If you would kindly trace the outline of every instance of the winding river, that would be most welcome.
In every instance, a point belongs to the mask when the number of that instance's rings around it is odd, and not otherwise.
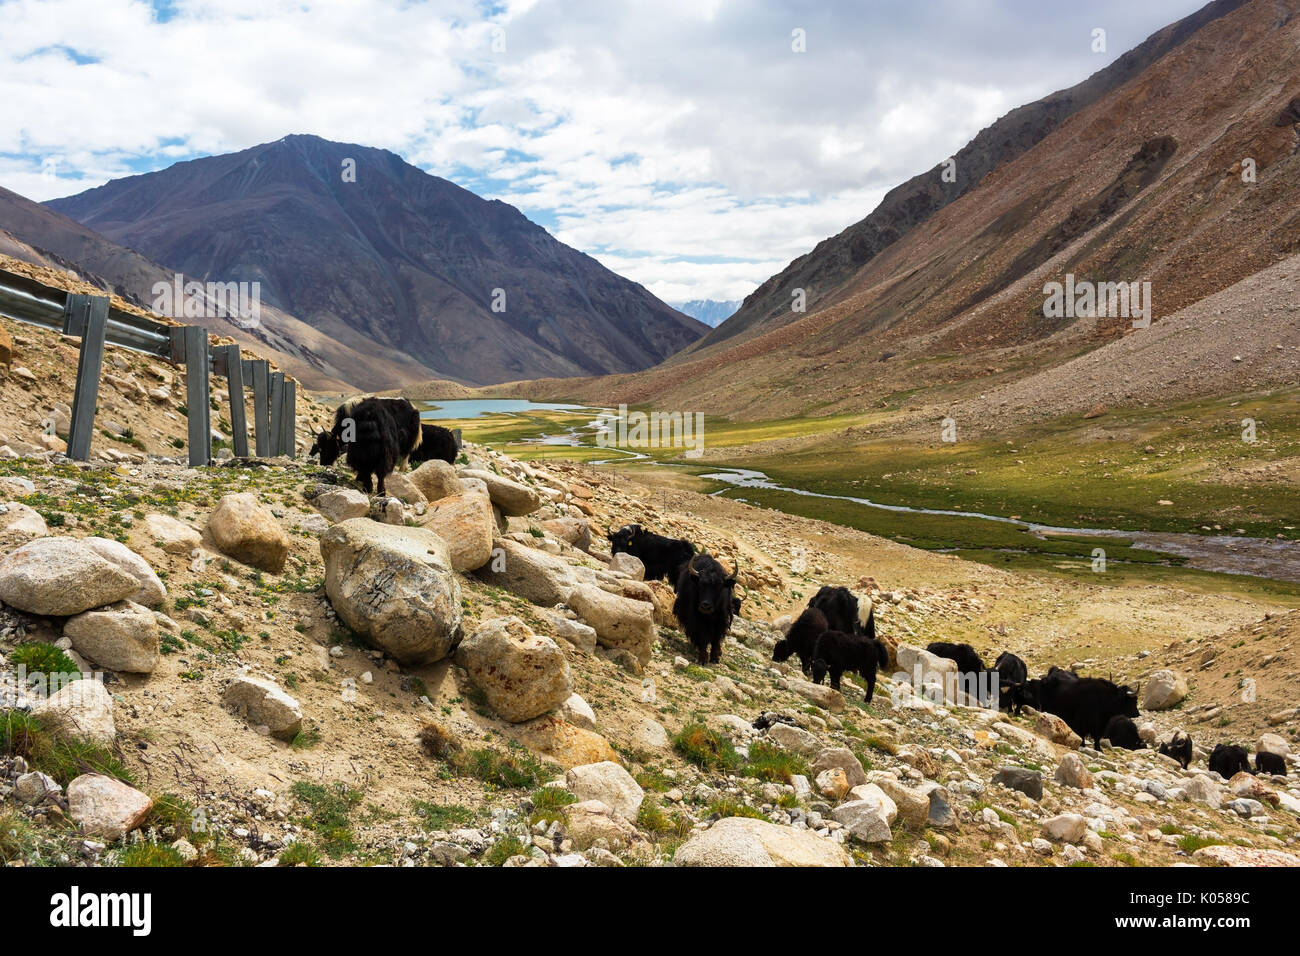
[[[733,467],[721,467],[698,477],[736,488],[753,488],[847,502],[892,512],[980,519],[1014,525],[1039,538],[1061,535],[1076,537],[1124,538],[1135,548],[1182,558],[1187,567],[1214,572],[1244,575],[1300,583],[1300,545],[1293,541],[1225,535],[1208,536],[1189,533],[1058,527],[992,514],[881,503],[867,498],[815,492],[776,482],[760,471]],[[425,409],[422,418],[466,418],[501,413],[524,415],[531,411],[558,410],[589,410],[595,416],[603,409],[553,403],[535,403],[524,400],[477,399],[440,402],[436,415]],[[595,420],[585,426],[572,427],[555,434],[541,432],[527,442],[549,445],[594,448]],[[615,456],[587,462],[593,465],[605,465],[650,458],[641,452],[618,448],[602,448]],[[670,461],[663,466],[676,467]],[[539,427],[546,423],[538,418]]]

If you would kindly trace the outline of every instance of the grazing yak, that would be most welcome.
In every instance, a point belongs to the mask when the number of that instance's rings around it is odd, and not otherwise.
[[[677,593],[673,611],[683,631],[698,651],[700,664],[720,661],[722,643],[732,621],[732,601],[737,568],[729,572],[715,559],[706,553],[691,556],[682,566],[676,589]]]
[[[932,642],[926,646],[926,651],[935,656],[952,660],[956,662],[961,673],[983,673],[986,669],[984,662],[972,646],[968,644],[957,644],[946,642]]]
[[[830,629],[826,615],[816,607],[808,606],[790,626],[784,637],[775,644],[772,660],[776,662],[784,662],[794,655],[798,655],[803,673],[810,676],[813,668],[813,653],[817,638],[824,632]]]
[[[987,668],[977,651],[969,644],[956,644],[948,642],[932,642],[925,648],[931,655],[956,661],[958,668],[958,686],[962,691],[975,698],[983,705],[990,705],[993,696],[992,687],[1000,687],[1000,675],[998,671]]]
[[[1285,759],[1280,755],[1267,751],[1257,751],[1255,756],[1256,768],[1256,774],[1270,774],[1282,776],[1288,775]]]
[[[1102,735],[1103,739],[1108,739],[1112,746],[1130,750],[1136,750],[1145,749],[1146,745],[1139,734],[1137,726],[1130,717],[1122,715],[1114,715],[1107,723]]]
[[[349,467],[353,469],[367,494],[372,493],[372,477],[378,477],[378,493],[383,494],[385,479],[398,465],[418,450],[422,440],[419,413],[408,400],[400,398],[363,397],[346,401],[335,410],[333,429],[320,432],[309,454],[319,454],[321,465],[330,465],[343,454]]]
[[[1188,767],[1193,757],[1193,745],[1191,737],[1181,731],[1176,731],[1169,741],[1159,744],[1158,752],[1179,762],[1184,770]]]
[[[645,568],[645,581],[666,579],[676,587],[686,565],[696,553],[695,546],[687,540],[671,538],[647,531],[638,524],[633,524],[608,533],[612,553],[627,553],[641,560]]]
[[[840,690],[842,673],[856,671],[866,681],[865,702],[870,703],[873,697],[877,671],[888,663],[888,651],[880,641],[872,637],[833,630],[826,630],[817,637],[813,649],[812,682],[819,685],[829,672],[831,688]]]
[[[412,468],[426,461],[438,459],[454,465],[461,447],[461,429],[452,430],[436,425],[425,423],[421,425],[421,441],[409,456],[409,463]]]
[[[1209,757],[1208,764],[1210,770],[1217,773],[1225,779],[1230,779],[1240,772],[1251,772],[1247,750],[1239,745],[1217,744]]]
[[[874,607],[869,597],[856,594],[846,587],[825,585],[821,587],[809,602],[808,606],[820,610],[826,617],[829,629],[847,633],[862,635],[875,639]]]
[[[1041,710],[1060,716],[1082,740],[1092,737],[1097,748],[1114,716],[1138,717],[1137,693],[1126,685],[1117,685],[1107,679],[1078,677],[1071,672],[1054,669],[1041,682],[1039,690]]]
[[[1010,710],[1015,706],[1017,714],[1024,698],[1016,691],[1026,683],[1028,673],[1026,664],[1022,659],[1008,651],[1004,651],[999,655],[991,672],[997,675],[1000,708]]]
[[[1040,691],[1042,679],[1034,678],[1017,685],[1012,685],[1008,700],[1009,704],[1015,715],[1019,716],[1024,706],[1028,706],[1041,711]]]

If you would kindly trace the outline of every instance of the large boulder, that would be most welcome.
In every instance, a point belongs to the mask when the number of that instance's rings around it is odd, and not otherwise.
[[[63,633],[70,640],[77,653],[107,670],[134,673],[152,673],[160,660],[160,641],[158,624],[152,610],[126,599],[104,607],[82,612],[65,622]]]
[[[547,533],[585,552],[590,550],[591,544],[591,538],[589,526],[586,519],[578,516],[564,516],[542,521],[541,526]]]
[[[81,539],[84,545],[98,555],[134,577],[138,585],[136,592],[129,596],[129,600],[146,607],[157,607],[165,600],[167,593],[165,586],[151,567],[142,557],[120,542],[110,539],[93,536]]]
[[[10,501],[0,504],[0,534],[7,534],[27,538],[48,536],[49,531],[44,519],[38,512],[24,504]]]
[[[838,767],[844,771],[850,789],[869,782],[861,763],[850,749],[843,747],[822,748],[810,766],[810,773],[814,778],[825,770]]]
[[[303,713],[298,702],[273,682],[241,674],[231,681],[223,695],[223,701],[255,727],[265,726],[271,735],[281,740],[292,741],[302,729]]]
[[[0,601],[19,610],[40,615],[67,616],[127,598],[137,590],[138,584],[135,578],[100,556],[81,542],[72,538],[42,538],[27,543],[0,559]]]
[[[1094,784],[1093,776],[1083,763],[1080,757],[1075,752],[1067,752],[1062,758],[1055,775],[1055,780],[1059,783],[1077,789],[1084,790],[1092,788]]]
[[[409,474],[409,480],[423,495],[428,502],[432,503],[444,497],[463,493],[463,486],[453,466],[445,461],[434,459],[425,462]]]
[[[600,800],[627,820],[635,821],[644,798],[644,792],[628,771],[618,764],[610,761],[572,767],[567,772],[565,778],[566,788],[577,796],[579,800]]]
[[[563,559],[504,537],[495,541],[493,546],[501,552],[494,554],[490,561],[477,570],[476,575],[486,583],[502,588],[535,604],[547,607],[565,603],[575,583],[572,567]]]
[[[1045,712],[1039,712],[1034,719],[1034,732],[1040,736],[1052,742],[1069,748],[1076,749],[1081,746],[1082,742],[1080,738],[1060,716]]]
[[[867,787],[875,786],[894,803],[905,822],[916,827],[924,826],[927,821],[930,810],[930,793],[917,787],[908,786],[889,774],[873,774]],[[857,799],[870,799],[866,796],[859,796],[856,788],[853,794]]]
[[[695,834],[678,849],[673,860],[675,866],[776,867],[846,867],[852,865],[849,856],[841,846],[808,830],[798,830],[761,820],[743,817],[725,817],[706,830]]]
[[[147,795],[114,778],[99,773],[88,773],[77,777],[69,783],[67,791],[70,818],[81,827],[83,834],[108,841],[116,841],[141,825],[152,811],[153,801]]]
[[[1257,739],[1256,750],[1261,752],[1271,753],[1284,758],[1292,752],[1289,742],[1279,735],[1272,733],[1264,733]]]
[[[333,525],[320,539],[326,572],[325,590],[337,614],[349,628],[399,661],[411,663],[430,662],[443,658],[453,650],[461,635],[461,592],[446,543],[428,529],[383,525],[360,517]]]
[[[877,801],[868,799],[851,801],[838,805],[832,812],[832,817],[843,826],[854,839],[869,844],[889,842],[892,838],[892,832],[886,816],[886,809]]]
[[[649,662],[657,634],[654,623],[652,606],[648,603],[609,593],[595,585],[583,583],[574,587],[567,596],[567,602],[595,632],[600,646],[628,651],[643,665]]]
[[[461,473],[462,477],[479,479],[486,484],[491,501],[507,516],[511,517],[528,515],[538,510],[541,505],[541,497],[535,488],[502,477],[486,470],[474,469],[466,469]]]
[[[429,506],[421,524],[444,539],[449,547],[452,564],[455,570],[465,572],[478,569],[489,561],[492,551],[494,525],[491,506],[487,498],[477,494],[445,496]]]
[[[111,745],[116,738],[112,697],[99,680],[84,678],[69,683],[47,698],[38,701],[32,711],[67,735],[80,737],[98,743]]]
[[[801,728],[791,725],[779,722],[771,725],[767,732],[767,736],[774,742],[785,749],[806,756],[810,756],[818,752],[821,748],[821,743],[815,735]]]
[[[165,552],[173,554],[189,555],[201,546],[201,536],[198,531],[178,519],[162,514],[147,514],[137,527],[133,540],[155,545]]]
[[[523,622],[514,616],[489,620],[461,643],[456,652],[456,663],[467,670],[471,681],[485,693],[489,706],[502,718],[513,723],[526,721],[556,709],[572,694],[572,681],[563,652],[551,638],[537,635]]]
[[[427,498],[415,483],[411,480],[410,476],[399,472],[393,472],[385,479],[385,490],[388,495],[396,498],[408,505],[415,506],[422,504],[427,504]]]
[[[311,498],[310,503],[319,513],[333,523],[369,515],[370,502],[369,497],[359,490],[351,488],[335,487],[322,491]]]
[[[208,530],[214,543],[221,552],[241,562],[271,573],[282,573],[289,549],[288,537],[271,512],[259,502],[256,495],[249,491],[223,496],[208,519]]]
[[[1162,710],[1174,707],[1188,695],[1188,684],[1183,676],[1171,670],[1163,669],[1150,674],[1144,689],[1142,706],[1144,710]]]
[[[546,714],[532,720],[510,726],[509,736],[529,749],[550,759],[564,768],[606,761],[618,762],[620,758],[609,742],[599,733],[572,724],[553,714]]]
[[[565,808],[566,824],[566,834],[576,849],[583,850],[587,849],[602,840],[610,848],[623,849],[644,843],[644,839],[630,821],[599,800],[583,800]]]

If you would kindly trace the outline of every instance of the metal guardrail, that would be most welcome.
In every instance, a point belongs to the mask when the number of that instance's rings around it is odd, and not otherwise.
[[[245,408],[245,381],[252,380],[256,456],[295,455],[296,384],[281,372],[271,373],[267,359],[242,359],[238,345],[210,346],[207,330],[203,327],[167,324],[111,307],[110,297],[69,293],[21,275],[0,269],[0,313],[18,321],[82,339],[67,446],[67,456],[84,462],[89,456],[105,343],[109,343],[186,366],[189,464],[195,467],[211,463],[211,373],[227,379],[234,454],[242,458],[250,455]]]

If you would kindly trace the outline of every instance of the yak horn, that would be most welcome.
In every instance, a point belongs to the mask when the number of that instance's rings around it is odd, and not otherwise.
[[[699,572],[695,567],[695,562],[699,555],[694,555],[690,560],[688,564],[688,568],[691,575],[697,577],[699,576]]]
[[[734,578],[738,575],[739,567],[739,553],[737,553],[733,560],[733,569],[731,573],[730,577]]]

